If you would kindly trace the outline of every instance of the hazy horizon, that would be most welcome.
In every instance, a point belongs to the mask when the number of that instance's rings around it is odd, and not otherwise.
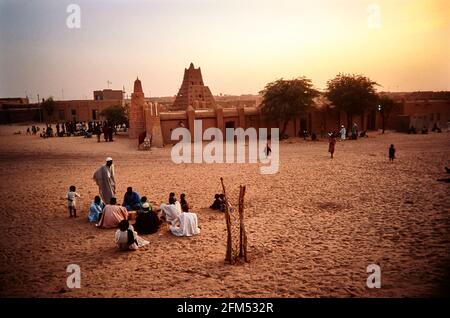
[[[36,101],[38,93],[41,98],[51,96],[57,99],[92,99],[92,91],[107,88],[109,80],[111,89],[123,89],[129,95],[137,75],[141,80],[146,97],[171,96],[177,94],[185,70],[191,62],[202,69],[204,81],[214,95],[226,94],[230,95],[257,94],[267,83],[280,78],[309,77],[318,89],[323,89],[327,81],[340,72],[364,74],[380,84],[380,91],[450,91],[450,2],[443,0],[412,0],[284,1],[253,1],[176,0],[50,1],[0,0],[0,97],[16,97],[28,95],[31,101]],[[67,6],[72,3],[78,4],[81,10],[81,28],[67,28]],[[374,27],[367,22],[373,17],[373,3],[380,9],[380,24]]]

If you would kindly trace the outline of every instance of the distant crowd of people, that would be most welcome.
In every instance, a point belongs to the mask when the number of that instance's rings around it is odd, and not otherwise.
[[[336,143],[338,137],[342,141],[346,140],[348,136],[347,131],[343,124],[339,132],[333,131],[328,132],[328,151],[330,154],[331,159],[335,158],[334,157]],[[392,143],[388,150],[388,157],[390,162],[394,162],[396,150],[395,147]],[[355,122],[352,127],[351,136],[350,134],[350,139],[355,140],[358,138],[358,126]],[[364,132],[359,133],[360,138],[368,137],[367,130],[362,131]]]
[[[127,128],[125,124],[121,125],[114,125],[105,121],[98,121],[80,122],[71,121],[63,123],[57,123],[54,130],[52,124],[46,124],[46,126],[40,133],[40,128],[34,125],[27,128],[26,135],[37,135],[39,132],[39,136],[43,138],[58,137],[83,136],[86,138],[92,138],[95,134],[97,137],[97,141],[100,142],[102,134],[105,141],[113,141],[113,135],[117,132],[126,132]]]
[[[359,136],[359,138],[368,137],[367,129],[360,132],[357,124],[353,123],[350,134],[343,124],[338,130],[334,131],[328,131],[328,133],[326,136],[325,130],[323,124],[320,130],[320,138],[324,139],[328,137],[328,138],[333,134],[335,138],[339,137],[342,140],[346,140],[348,139],[353,140],[357,140]],[[318,140],[318,135],[314,132],[310,132],[304,129],[300,129],[298,133],[298,137],[302,138],[307,141],[307,138],[311,138],[312,142]],[[286,139],[289,137],[285,134],[284,139]]]
[[[441,133],[442,133],[442,129],[436,124],[435,122],[431,130],[432,132]],[[412,125],[408,130],[408,134],[416,134],[420,131],[418,130],[416,129],[414,125]],[[423,126],[419,133],[424,134],[428,134],[429,130],[426,126]],[[450,131],[450,124],[449,122],[449,127],[448,131]]]

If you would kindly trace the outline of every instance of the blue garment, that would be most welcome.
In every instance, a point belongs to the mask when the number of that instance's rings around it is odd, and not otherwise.
[[[133,191],[131,194],[125,193],[122,206],[126,207],[128,211],[135,210],[139,210],[140,208],[140,195],[136,192]]]
[[[99,221],[100,215],[101,214],[104,207],[104,205],[102,201],[100,204],[93,202],[92,203],[89,209],[88,217],[88,221],[91,222],[95,222]]]

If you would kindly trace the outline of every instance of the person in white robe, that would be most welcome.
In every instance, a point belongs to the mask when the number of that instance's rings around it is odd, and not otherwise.
[[[343,124],[341,127],[340,133],[341,137],[341,140],[345,140],[346,138],[346,129]]]
[[[175,225],[171,225],[169,229],[173,235],[181,237],[181,236],[185,236],[189,237],[194,235],[198,235],[200,233],[200,229],[198,226],[198,219],[196,213],[188,212],[183,212],[179,217],[179,222]]]
[[[107,203],[110,202],[111,198],[115,196],[116,185],[113,161],[111,157],[106,158],[106,164],[102,166],[94,173],[93,178],[98,186],[99,188],[99,193],[102,200]]]
[[[129,224],[128,220],[124,220],[120,222],[119,227],[115,234],[115,242],[117,246],[120,250],[136,250],[139,248],[149,244],[150,242],[145,240],[138,236],[137,232],[134,230],[133,226]]]
[[[181,206],[180,204],[176,205],[176,201],[177,202],[174,198],[170,198],[169,200],[169,204],[164,204],[164,203],[160,205],[161,212],[164,217],[166,221],[169,225],[176,225],[178,222],[179,217],[181,214]]]

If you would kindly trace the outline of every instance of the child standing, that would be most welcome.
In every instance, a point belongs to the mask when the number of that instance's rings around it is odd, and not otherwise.
[[[392,143],[389,149],[389,161],[392,162],[393,162],[395,158],[395,154],[396,150],[393,144]]]
[[[76,198],[81,196],[76,192],[76,187],[72,185],[69,189],[69,192],[67,193],[68,207],[70,215],[70,219],[72,216],[72,211],[73,213],[73,217],[76,218]]]

